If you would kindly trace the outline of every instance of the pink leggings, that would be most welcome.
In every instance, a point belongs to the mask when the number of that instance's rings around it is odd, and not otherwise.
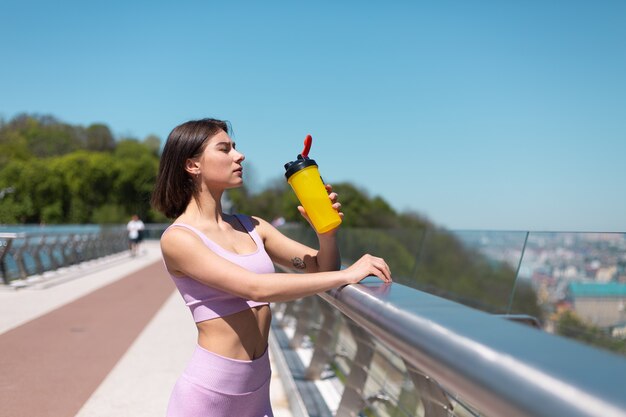
[[[251,361],[236,360],[224,357],[197,346],[188,365],[176,383],[170,398],[166,417],[272,417],[269,391],[271,372],[267,349],[261,357]]]

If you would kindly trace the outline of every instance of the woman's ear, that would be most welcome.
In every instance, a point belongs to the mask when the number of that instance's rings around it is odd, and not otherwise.
[[[200,166],[199,161],[195,158],[188,158],[185,163],[185,169],[187,172],[193,176],[196,176],[200,174]]]

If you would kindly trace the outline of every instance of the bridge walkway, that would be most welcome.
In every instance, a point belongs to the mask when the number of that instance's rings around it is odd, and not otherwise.
[[[171,388],[184,367],[196,343],[195,327],[187,310],[162,266],[158,242],[148,241],[143,244],[140,256],[117,255],[47,275],[45,280],[18,290],[5,287],[0,292],[0,417],[105,417],[118,416],[151,417],[164,415]],[[271,395],[276,417],[291,417],[288,404],[277,367],[273,366]]]

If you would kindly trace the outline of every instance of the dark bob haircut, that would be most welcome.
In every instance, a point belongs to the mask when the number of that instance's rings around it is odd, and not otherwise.
[[[184,212],[192,197],[197,197],[199,191],[196,182],[185,169],[187,159],[197,157],[201,155],[210,139],[221,131],[230,133],[229,123],[221,120],[206,118],[201,120],[188,121],[174,128],[168,137],[161,156],[155,188],[152,195],[151,202],[154,207],[169,218],[176,218]]]

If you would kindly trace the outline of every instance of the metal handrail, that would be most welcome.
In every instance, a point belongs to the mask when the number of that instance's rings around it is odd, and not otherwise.
[[[0,239],[9,239],[22,238],[26,236],[26,234],[24,233],[0,233]]]
[[[384,284],[374,278],[368,278],[360,284],[347,286],[321,294],[322,298],[351,319],[377,340],[418,370],[433,378],[447,390],[455,393],[488,415],[514,417],[551,417],[558,416],[581,417],[626,417],[626,360],[619,356],[525,326],[398,284]]]

